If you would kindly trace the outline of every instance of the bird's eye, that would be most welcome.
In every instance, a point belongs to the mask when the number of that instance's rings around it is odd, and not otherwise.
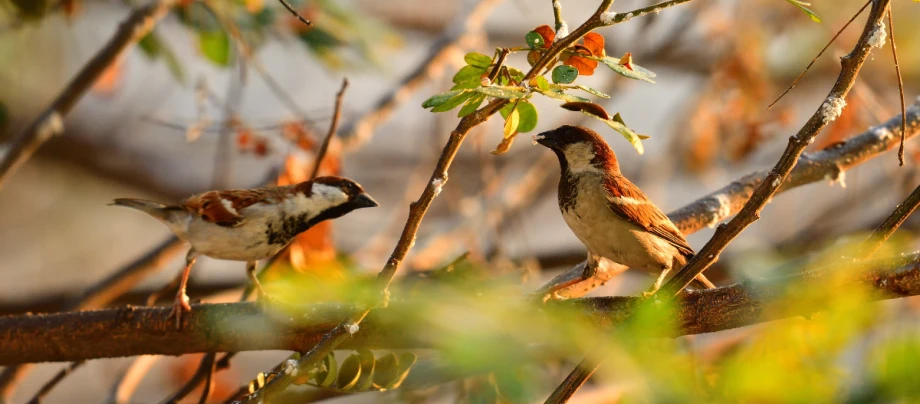
[[[210,201],[206,201],[202,204],[202,208],[204,209],[208,209],[206,208],[210,205]]]

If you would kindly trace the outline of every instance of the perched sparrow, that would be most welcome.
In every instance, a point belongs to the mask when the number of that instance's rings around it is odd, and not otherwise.
[[[658,290],[670,271],[680,269],[695,253],[676,226],[645,196],[641,190],[621,174],[616,157],[606,142],[596,133],[586,128],[575,126],[563,126],[534,136],[536,142],[552,150],[558,157],[562,171],[558,193],[559,208],[566,223],[588,250],[588,263],[581,278],[555,288],[559,290],[578,282],[589,279],[596,273],[599,260],[603,258],[628,267],[647,271],[657,275],[654,285],[644,295],[648,296]],[[696,280],[709,288],[715,287],[701,273]]]
[[[190,311],[189,299],[185,292],[190,270],[198,256],[204,255],[212,258],[247,262],[247,274],[264,297],[264,291],[255,276],[256,263],[277,253],[297,236],[319,222],[340,217],[356,209],[379,206],[356,182],[345,178],[328,176],[292,185],[241,190],[211,191],[192,196],[177,205],[165,205],[150,201],[129,198],[115,199],[111,205],[124,206],[142,211],[162,222],[179,238],[191,244],[173,309],[178,325],[182,311]]]

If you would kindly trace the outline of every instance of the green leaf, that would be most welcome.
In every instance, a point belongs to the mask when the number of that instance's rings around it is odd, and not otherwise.
[[[362,368],[360,356],[354,354],[347,357],[342,363],[336,382],[337,389],[342,390],[352,390],[356,386],[361,375]]]
[[[376,360],[372,352],[365,348],[356,349],[361,363],[361,370],[359,379],[354,388],[357,391],[367,391],[372,385],[376,364]]]
[[[573,67],[565,65],[560,65],[553,69],[552,74],[552,79],[554,83],[558,83],[565,84],[572,83],[578,76],[578,70]]]
[[[605,98],[610,98],[610,96],[609,95],[592,88],[584,85],[579,84],[575,88],[582,90],[598,97]]]
[[[514,86],[492,86],[488,87],[479,87],[474,90],[480,93],[488,96],[510,100],[514,100],[525,97],[527,93],[522,87]]]
[[[590,102],[590,100],[586,98],[573,95],[558,91],[551,90],[545,91],[539,89],[536,91],[547,97],[568,102]]]
[[[410,370],[417,360],[417,355],[411,352],[406,352],[398,355],[398,360],[399,370],[396,378],[392,379],[388,385],[384,388],[391,389],[398,388],[408,375]]]
[[[199,46],[202,53],[209,61],[222,67],[226,67],[230,65],[231,60],[230,39],[228,34],[221,29],[216,31],[203,31],[198,33]]]
[[[538,33],[534,31],[529,31],[525,36],[525,40],[530,48],[531,49],[535,49],[540,48],[546,43],[542,36]]]
[[[532,131],[537,126],[538,120],[538,114],[534,105],[525,101],[518,102],[518,104],[516,109],[520,117],[520,121],[517,127],[517,131],[521,133],[526,133]]]
[[[397,356],[393,353],[389,353],[377,359],[375,367],[375,371],[373,379],[373,385],[375,388],[384,390],[389,389],[389,385],[400,375],[400,370]]]
[[[469,90],[464,89],[462,90],[456,90],[445,93],[439,94],[431,97],[422,103],[422,108],[433,108],[445,103],[451,99],[459,94],[469,91]]]
[[[185,76],[184,71],[175,54],[171,48],[158,36],[154,32],[150,32],[139,41],[138,45],[142,52],[152,60],[156,60],[160,57],[162,57],[173,77],[179,82],[185,84]]]
[[[329,353],[324,359],[322,363],[324,365],[325,369],[318,372],[315,377],[317,385],[323,387],[329,387],[336,381],[338,374],[337,363],[333,353]]]
[[[513,110],[514,108],[514,104],[512,103],[508,103],[499,110],[499,112],[503,119],[507,119],[509,115]]]
[[[474,89],[481,86],[481,81],[478,77],[474,79],[469,80],[459,83],[455,84],[449,91],[461,90],[465,90]]]
[[[522,81],[524,76],[524,72],[518,69],[512,67],[508,67],[508,71],[512,79],[513,79],[518,82]]]
[[[486,55],[474,52],[470,52],[464,56],[464,60],[468,65],[478,67],[483,69],[487,69],[492,63],[492,58]]]
[[[477,93],[472,96],[460,110],[457,117],[463,117],[472,113],[475,112],[486,98],[486,96],[482,94]]]
[[[477,85],[480,81],[481,76],[485,73],[487,69],[480,67],[467,65],[463,67],[454,75],[452,79],[453,83],[459,83],[463,82],[468,81],[475,78]]]
[[[813,11],[805,6],[812,4],[796,0],[787,0],[787,2],[794,5],[799,8],[809,16],[814,22],[821,23],[822,21],[819,16],[816,15]],[[913,1],[919,1],[915,0]]]
[[[582,110],[581,112],[605,123],[623,136],[636,150],[640,154],[644,154],[644,148],[642,144],[640,135],[635,132],[624,124],[618,114],[611,119],[605,119],[589,112]]]
[[[537,76],[534,80],[538,89],[545,91],[549,90],[550,89],[550,85],[544,76]]]
[[[583,57],[603,63],[615,72],[625,77],[655,83],[651,78],[655,77],[657,75],[649,70],[632,63],[633,71],[619,64],[620,60],[621,59],[607,56],[601,58],[592,56],[580,55],[578,56]]]
[[[455,108],[466,101],[476,93],[470,92],[463,92],[451,98],[442,104],[434,107],[430,111],[435,113],[439,112],[445,112],[451,110]]]

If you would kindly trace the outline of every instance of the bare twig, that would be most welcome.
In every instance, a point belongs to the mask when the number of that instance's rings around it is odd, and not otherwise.
[[[329,304],[313,304],[293,309],[311,315],[290,320],[287,314],[278,316],[260,309],[258,303],[195,304],[183,331],[176,331],[167,317],[169,307],[139,307],[113,308],[93,311],[7,316],[0,318],[0,366],[30,362],[67,361],[142,355],[175,355],[204,352],[270,350],[302,350],[315,345],[352,308]],[[819,299],[807,304],[797,301],[779,309],[772,297],[782,296],[789,282],[807,285],[825,285],[831,279],[839,279],[838,267],[832,266],[786,277],[759,282],[750,281],[714,289],[682,293],[672,315],[679,327],[666,337],[719,331],[828,309],[830,302]],[[358,333],[341,347],[347,349],[363,346],[372,349],[389,349],[432,348],[428,339],[418,339],[418,325],[406,324],[405,312],[419,313],[417,307],[425,302],[409,300],[392,303],[390,307],[376,311]],[[865,285],[874,291],[868,298],[875,300],[920,295],[920,253],[903,257],[867,261],[866,268],[840,285]],[[573,299],[548,303],[553,308],[579,309],[587,315],[590,324],[605,327],[614,325],[623,320],[642,300],[636,297],[617,296]],[[535,345],[559,337],[532,335]],[[423,321],[441,321],[434,317]],[[52,334],[47,329],[62,330]]]
[[[50,380],[40,388],[33,398],[28,401],[29,404],[39,404],[44,397],[61,381],[68,375],[84,364],[86,362],[81,360],[70,363],[61,370]]]
[[[144,355],[136,357],[120,376],[114,384],[110,395],[109,402],[119,404],[132,402],[131,398],[136,388],[152,366],[161,357],[152,355]]]
[[[865,259],[870,258],[878,249],[903,223],[920,205],[920,185],[909,194],[909,195],[873,232],[867,240],[862,250],[860,258]]]
[[[427,82],[440,76],[453,55],[461,51],[477,36],[486,18],[496,6],[504,0],[482,0],[469,12],[461,23],[448,29],[445,33],[430,46],[427,58],[421,62],[413,71],[403,78],[397,86],[378,101],[373,108],[351,124],[344,128],[340,137],[344,151],[354,151],[370,140],[376,127],[383,123],[389,118],[399,105],[410,99],[412,94],[422,87]]]
[[[570,373],[545,401],[547,403],[562,403],[567,402],[570,397],[592,376],[601,365],[601,361],[592,361],[590,357],[586,356],[576,367],[574,371]]]
[[[347,78],[343,78],[342,84],[340,89],[336,96],[334,111],[328,131],[314,159],[314,165],[309,178],[312,180],[316,178],[319,172],[321,163],[327,152],[330,141],[335,136],[339,123],[341,112],[343,97],[349,83]]]
[[[308,20],[303,17],[285,0],[278,0],[290,13],[300,21],[304,23],[305,25],[310,26],[312,25],[311,21]]]
[[[766,109],[770,109],[786,95],[790,91],[795,88],[799,81],[810,69],[814,64],[835,41],[850,24],[868,7],[872,0],[868,0],[863,6],[848,22],[844,24],[815,57],[811,61],[806,67],[793,81],[783,92],[780,96],[771,103]]]
[[[25,130],[19,137],[15,139],[7,152],[0,161],[0,188],[4,185],[5,181],[42,145],[51,138],[63,132],[63,119],[109,66],[113,63],[130,47],[150,32],[156,24],[175,4],[177,0],[155,0],[142,7],[135,9],[119,27],[107,44],[89,61],[84,65],[78,74],[74,77],[45,111],[33,122]]]
[[[897,54],[894,27],[893,23],[892,10],[889,8],[887,17],[889,22],[891,50],[892,50],[893,60],[897,77],[900,100],[900,104],[902,113],[902,121],[900,143],[898,153],[899,165],[903,166],[905,162],[904,157],[904,148],[906,125],[906,105],[904,91],[903,81]]]
[[[205,354],[200,365],[194,375],[178,390],[161,402],[164,403],[175,403],[180,401],[197,388],[202,381],[207,381],[202,399],[208,395],[210,382],[214,367],[216,357],[215,353],[210,352]]]

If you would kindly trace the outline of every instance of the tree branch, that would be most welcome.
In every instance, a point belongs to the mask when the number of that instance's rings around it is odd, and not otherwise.
[[[310,175],[311,181],[317,177],[322,161],[328,150],[329,143],[334,136],[338,128],[341,112],[343,97],[349,83],[347,78],[343,78],[342,84],[340,89],[336,96],[333,116],[327,134],[324,139],[319,150],[316,154],[313,168]]]
[[[70,361],[141,355],[178,355],[191,353],[266,350],[303,350],[312,347],[352,309],[351,305],[321,304],[299,307],[298,312],[311,313],[309,317],[291,318],[289,311],[277,315],[262,310],[256,302],[194,305],[183,331],[176,330],[168,317],[169,307],[128,307],[89,311],[0,317],[0,366],[49,361]],[[672,314],[679,325],[676,334],[660,335],[666,337],[713,332],[829,309],[828,302],[818,299],[805,306],[800,301],[782,310],[766,310],[767,305],[776,308],[773,298],[784,295],[788,282],[809,285],[826,285],[830,279],[841,279],[835,267],[828,267],[763,282],[750,281],[710,290],[683,292]],[[358,332],[340,348],[401,349],[430,348],[432,339],[417,340],[418,324],[406,324],[406,311],[417,313],[421,301],[402,301],[374,312]],[[873,260],[867,263],[867,269],[839,287],[860,284],[873,289],[870,299],[877,300],[920,295],[920,252],[903,257]],[[589,323],[606,327],[614,325],[623,320],[641,300],[635,297],[615,296],[548,302],[546,308],[553,310],[560,308],[577,309]],[[542,342],[539,335],[532,335],[536,343]],[[433,317],[419,321],[444,321]],[[533,310],[540,310],[544,305],[536,305]]]
[[[159,20],[171,9],[177,0],[153,0],[148,4],[133,11],[126,20],[122,22],[112,38],[80,71],[61,92],[48,108],[14,141],[0,162],[0,188],[4,185],[5,181],[42,145],[54,136],[63,133],[63,119],[107,68],[119,58],[129,47],[137,42],[151,31]]]

